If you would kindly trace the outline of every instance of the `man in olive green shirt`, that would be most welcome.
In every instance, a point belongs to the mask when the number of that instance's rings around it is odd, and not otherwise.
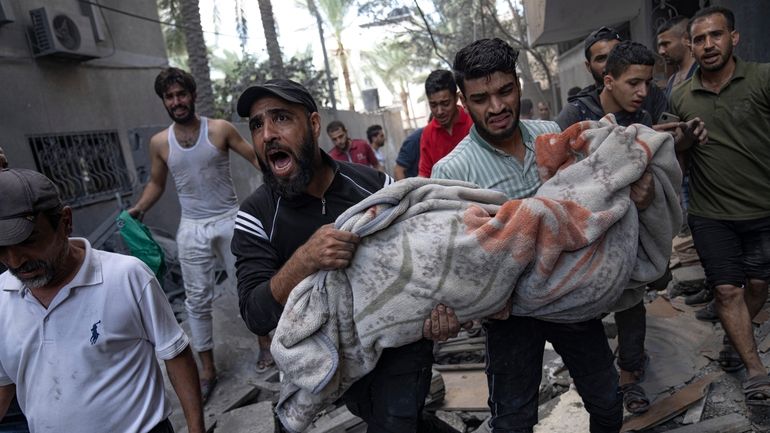
[[[691,147],[689,225],[709,283],[716,289],[716,309],[726,333],[725,346],[720,355],[720,363],[725,371],[736,371],[746,365],[747,373],[743,387],[747,405],[770,405],[770,380],[757,352],[751,321],[766,301],[770,271],[770,142],[770,64],[747,63],[732,55],[739,38],[732,12],[726,8],[712,7],[699,11],[690,21],[688,27],[694,56],[700,68],[696,73],[672,92],[671,105],[674,113],[684,120],[700,117],[705,123],[709,132],[708,142]]]

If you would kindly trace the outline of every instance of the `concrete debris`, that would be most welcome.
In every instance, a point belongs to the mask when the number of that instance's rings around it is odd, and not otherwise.
[[[736,413],[710,419],[696,424],[683,427],[668,431],[670,433],[740,433],[754,431],[751,424],[748,419]]]
[[[581,398],[573,386],[566,392],[545,404],[541,405],[539,412],[540,422],[534,427],[534,433],[558,433],[589,432],[589,416],[585,409]]]
[[[458,412],[454,411],[450,411],[438,410],[435,414],[436,418],[440,420],[445,423],[458,432],[464,433],[467,429],[465,422]]]
[[[707,399],[703,398],[694,405],[688,409],[685,415],[682,420],[682,424],[692,424],[697,423],[701,420],[703,412]]]
[[[354,415],[353,415],[344,405],[317,419],[305,433],[339,433],[344,432],[348,429],[363,424],[362,420]]]
[[[699,379],[679,390],[670,396],[657,400],[652,404],[647,412],[629,420],[622,427],[621,432],[627,432],[643,430],[665,422],[671,419],[685,411],[692,405],[705,396],[710,383],[720,374],[716,373],[712,373]]]
[[[253,404],[236,409],[219,416],[214,433],[276,433],[278,427],[273,412],[273,407],[272,403],[264,401],[259,403]]]

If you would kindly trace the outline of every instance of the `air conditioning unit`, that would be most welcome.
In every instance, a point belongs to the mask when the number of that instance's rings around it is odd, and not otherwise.
[[[82,61],[101,57],[95,44],[90,22],[87,17],[71,13],[64,13],[43,7],[29,11],[32,24],[28,34],[34,57],[52,56]]]

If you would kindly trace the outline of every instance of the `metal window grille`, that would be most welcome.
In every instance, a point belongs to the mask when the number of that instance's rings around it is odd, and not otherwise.
[[[65,134],[48,134],[28,136],[28,140],[39,171],[45,175],[57,185],[63,201],[70,206],[82,206],[92,203],[112,199],[117,194],[132,193],[131,181],[121,149],[117,131],[91,131]]]

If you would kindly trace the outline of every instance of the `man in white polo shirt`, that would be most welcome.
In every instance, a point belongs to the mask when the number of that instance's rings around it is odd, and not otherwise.
[[[0,175],[0,260],[9,270],[0,276],[0,420],[15,394],[33,433],[45,431],[89,433],[119,432],[123,433],[174,432],[168,419],[171,409],[165,394],[162,373],[155,355],[164,360],[173,386],[180,400],[190,432],[204,432],[201,398],[196,366],[186,336],[177,323],[166,299],[151,271],[137,259],[93,249],[86,239],[68,238],[72,230],[72,209],[62,205],[56,188],[50,180],[35,171],[2,169]]]

